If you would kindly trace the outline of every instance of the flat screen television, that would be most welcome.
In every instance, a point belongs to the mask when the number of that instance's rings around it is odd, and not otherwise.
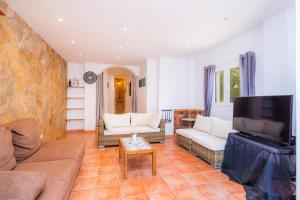
[[[292,133],[292,124],[293,102],[293,95],[287,95],[285,96],[264,96],[244,97],[240,97],[236,98],[234,102],[233,121],[233,129],[248,134],[255,136],[261,137],[281,144],[290,145],[291,141]]]

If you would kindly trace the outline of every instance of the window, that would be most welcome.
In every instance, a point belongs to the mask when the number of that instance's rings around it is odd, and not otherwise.
[[[220,103],[224,102],[224,70],[222,71],[216,72],[216,76],[215,81],[216,82],[215,87],[216,87],[215,90],[215,102]]]
[[[230,69],[230,102],[233,103],[235,98],[240,96],[240,69],[239,67],[235,67]]]

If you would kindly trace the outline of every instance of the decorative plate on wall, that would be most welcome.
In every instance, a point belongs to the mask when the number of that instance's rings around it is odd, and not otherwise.
[[[97,77],[95,73],[91,71],[87,71],[84,75],[83,78],[86,83],[91,84],[95,83],[97,79]]]

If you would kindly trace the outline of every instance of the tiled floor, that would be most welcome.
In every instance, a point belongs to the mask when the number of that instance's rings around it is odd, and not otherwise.
[[[243,187],[233,182],[229,181],[227,176],[224,175],[219,171],[213,169],[207,164],[200,159],[192,155],[184,149],[176,145],[174,137],[167,137],[165,144],[152,144],[157,151],[157,175],[152,177],[151,168],[151,156],[141,156],[130,158],[129,163],[128,180],[123,179],[123,168],[122,160],[119,160],[118,153],[118,147],[110,147],[101,149],[97,148],[95,135],[91,134],[85,135],[81,134],[78,136],[86,139],[88,143],[82,166],[69,200],[148,200],[169,200],[173,199],[188,200],[227,200],[245,199],[245,193]],[[70,134],[69,137],[73,137],[76,135]]]

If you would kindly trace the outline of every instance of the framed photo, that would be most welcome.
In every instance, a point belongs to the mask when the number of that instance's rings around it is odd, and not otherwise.
[[[139,88],[147,86],[146,85],[146,77],[144,77],[140,79],[139,82]]]

